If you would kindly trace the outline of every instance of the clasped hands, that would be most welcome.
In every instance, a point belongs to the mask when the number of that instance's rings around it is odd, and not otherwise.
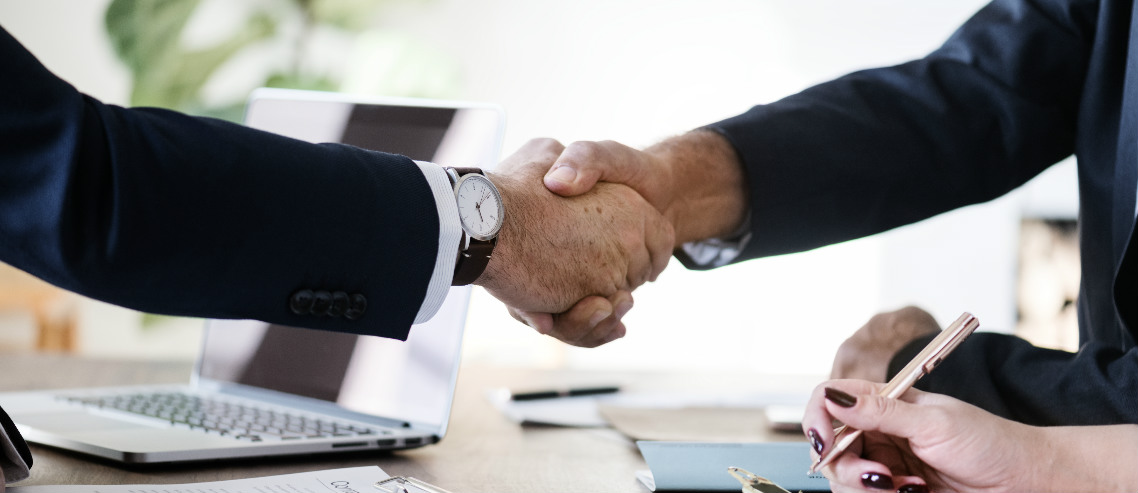
[[[685,168],[686,162],[667,141],[642,151],[613,142],[576,142],[567,147],[551,139],[533,139],[499,165],[491,176],[502,195],[507,217],[487,270],[476,283],[506,304],[512,316],[540,332],[577,346],[594,347],[624,336],[625,327],[621,319],[633,307],[632,291],[644,283],[655,279],[665,268],[674,249],[681,243],[711,237],[738,227],[743,207],[741,170],[728,143],[712,132],[693,132],[683,137],[685,152],[697,152],[705,162],[709,151],[732,159],[723,165],[726,175],[710,173],[705,165],[698,171]],[[725,193],[711,178],[729,179],[736,194]],[[735,210],[723,214],[714,204],[722,202],[725,196],[735,201],[721,207]],[[718,196],[709,205],[702,195]],[[680,180],[690,180],[678,194]]]

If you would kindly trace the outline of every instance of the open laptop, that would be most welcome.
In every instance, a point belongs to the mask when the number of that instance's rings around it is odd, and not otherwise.
[[[208,320],[202,347],[189,385],[145,386],[0,393],[0,402],[27,440],[129,463],[150,463],[416,447],[437,442],[445,435],[460,362],[460,349],[470,291],[468,287],[452,288],[439,312],[429,322],[412,327],[407,341],[303,329],[242,320]],[[247,125],[314,142],[341,142],[440,163],[491,168],[497,161],[504,128],[503,111],[496,106],[451,102],[353,98],[336,94],[260,89],[251,98],[246,117]]]

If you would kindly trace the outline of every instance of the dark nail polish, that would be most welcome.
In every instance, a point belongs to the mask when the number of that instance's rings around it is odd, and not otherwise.
[[[884,490],[893,490],[893,481],[891,476],[875,473],[866,473],[861,475],[861,481],[863,485],[869,488]]]
[[[927,485],[923,484],[908,484],[904,485],[897,490],[897,493],[929,493],[930,491]]]
[[[849,394],[837,389],[827,387],[824,391],[825,398],[844,408],[850,408],[857,404],[857,398]]]
[[[808,430],[807,435],[810,443],[812,447],[817,454],[821,455],[824,449],[824,444],[820,437],[815,429],[812,428]]]

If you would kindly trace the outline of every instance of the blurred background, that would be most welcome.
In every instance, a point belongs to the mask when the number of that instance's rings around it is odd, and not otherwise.
[[[500,104],[507,112],[506,154],[534,136],[549,136],[565,142],[608,138],[638,147],[735,114],[854,70],[903,62],[933,50],[985,2],[977,0],[579,0],[35,0],[0,0],[0,23],[60,77],[104,102],[126,106],[160,106],[239,121],[245,99],[253,88],[268,85],[380,95],[473,100]],[[688,272],[674,260],[659,280],[636,291],[626,338],[593,350],[569,348],[514,321],[496,300],[477,289],[470,309],[464,363],[538,368],[727,370],[779,374],[827,374],[836,346],[875,313],[913,303],[930,311],[944,326],[966,309],[979,316],[984,330],[1018,332],[1045,346],[1071,348],[1075,342],[1073,307],[1079,276],[1073,222],[1078,213],[1074,162],[1064,162],[1009,196],[884,234],[798,254],[758,260],[711,272]],[[64,293],[5,266],[0,268],[0,351],[63,351],[109,357],[192,359],[199,346],[200,321],[143,314]]]

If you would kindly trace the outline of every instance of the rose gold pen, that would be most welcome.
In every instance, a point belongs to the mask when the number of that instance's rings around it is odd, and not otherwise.
[[[971,314],[966,312],[936,337],[878,392],[880,396],[896,399],[913,386],[920,378],[929,373],[936,367],[967,337],[979,326],[979,321]],[[861,430],[849,429],[844,425],[835,430],[835,437],[841,439],[835,441],[835,445],[818,458],[808,472],[812,474],[834,460],[860,436]]]

